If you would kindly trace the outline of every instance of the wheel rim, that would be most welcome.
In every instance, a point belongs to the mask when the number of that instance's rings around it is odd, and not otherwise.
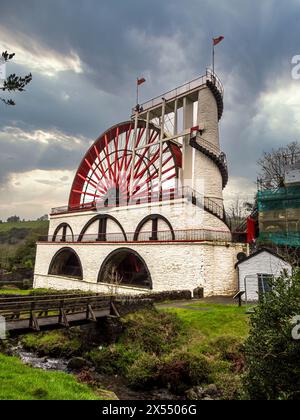
[[[76,173],[70,194],[69,207],[75,207],[106,202],[115,200],[116,204],[127,202],[129,198],[133,200],[152,197],[159,194],[159,168],[161,163],[161,194],[176,190],[178,176],[178,170],[181,166],[181,149],[175,144],[168,141],[163,144],[162,162],[160,161],[159,144],[153,145],[149,148],[144,148],[136,151],[132,185],[130,190],[130,182],[132,174],[133,147],[134,137],[134,123],[130,121],[118,125],[111,128],[98,138],[85,155]],[[136,140],[137,147],[157,143],[160,137],[160,129],[153,124],[149,124],[148,134],[145,121],[139,121]]]

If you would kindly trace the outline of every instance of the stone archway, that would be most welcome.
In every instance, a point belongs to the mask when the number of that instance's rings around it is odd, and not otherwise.
[[[83,279],[83,272],[81,262],[76,252],[71,248],[66,247],[59,250],[54,256],[50,264],[48,275],[53,275],[65,277],[70,277],[74,278]]]
[[[152,281],[150,272],[143,258],[134,250],[127,248],[119,248],[108,255],[101,266],[98,277],[98,282],[109,284],[117,283],[120,285],[138,287],[148,289],[152,289]]]

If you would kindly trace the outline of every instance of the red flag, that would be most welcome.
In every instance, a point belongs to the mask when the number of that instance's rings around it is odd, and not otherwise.
[[[221,36],[217,38],[213,38],[213,45],[215,46],[219,44],[220,42],[224,40],[224,36]]]
[[[255,220],[250,217],[248,217],[247,222],[247,242],[249,243],[253,243],[255,240],[255,236],[256,224]]]
[[[144,78],[139,78],[141,79],[137,79],[137,84],[138,86],[144,83],[145,81],[146,83],[146,79]]]

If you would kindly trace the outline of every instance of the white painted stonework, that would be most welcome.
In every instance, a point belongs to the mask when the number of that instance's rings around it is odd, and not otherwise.
[[[204,287],[205,295],[229,295],[234,293],[238,287],[237,275],[234,267],[237,253],[245,250],[242,245],[235,245],[222,243],[216,244],[207,242],[197,243],[151,243],[107,244],[103,243],[93,244],[73,244],[69,246],[78,254],[82,264],[84,281],[55,276],[48,276],[48,272],[51,261],[57,251],[62,248],[62,244],[50,244],[38,243],[37,248],[37,260],[35,268],[35,288],[51,288],[63,290],[68,289],[88,290],[98,292],[109,292],[111,286],[97,283],[98,273],[105,258],[113,251],[118,248],[128,248],[137,252],[145,261],[151,274],[153,286],[153,291],[182,290],[193,290],[198,287]],[[133,294],[147,292],[143,289],[127,287],[119,287],[118,292]]]
[[[287,270],[290,275],[292,271],[292,266],[288,263],[284,261],[280,258],[266,251],[264,251],[238,264],[239,290],[245,291],[245,278],[246,282],[247,296],[243,296],[244,301],[246,297],[248,301],[258,301],[258,274],[266,274],[274,276],[274,278],[278,278],[282,274],[283,270]]]
[[[228,227],[220,220],[216,217],[205,211],[197,206],[193,205],[185,199],[166,201],[158,203],[135,205],[127,207],[119,207],[102,209],[100,213],[94,212],[71,213],[60,215],[51,216],[50,221],[49,236],[52,236],[56,228],[62,223],[68,223],[72,229],[74,234],[79,234],[90,219],[91,220],[96,214],[105,214],[110,215],[116,218],[122,226],[125,232],[134,233],[140,221],[146,216],[152,214],[159,214],[167,218],[171,224],[174,230],[193,229],[208,229],[217,230],[225,232],[230,232]],[[107,233],[116,233],[121,232],[117,224],[111,223],[108,227]],[[97,233],[97,225],[91,227],[87,234],[93,234]],[[158,230],[165,230],[166,228],[161,220]],[[151,231],[150,222],[147,229]]]

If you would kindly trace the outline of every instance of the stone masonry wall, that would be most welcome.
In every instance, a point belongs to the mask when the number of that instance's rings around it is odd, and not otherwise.
[[[116,249],[125,247],[135,251],[143,258],[151,274],[154,292],[173,290],[193,290],[198,287],[203,287],[205,296],[220,294],[225,295],[230,294],[238,289],[238,281],[234,267],[237,253],[243,250],[243,246],[239,244],[215,244],[204,242],[200,243],[161,243],[107,244],[74,244],[70,246],[78,255],[81,261],[83,270],[83,281],[55,276],[48,276],[49,266],[54,255],[64,245],[60,244],[38,243],[37,248],[37,258],[36,262],[34,288],[72,289],[97,292],[110,292],[111,288],[107,285],[97,283],[98,273],[105,258]],[[139,294],[146,291],[139,288],[126,287],[118,287],[118,292],[124,294]]]

